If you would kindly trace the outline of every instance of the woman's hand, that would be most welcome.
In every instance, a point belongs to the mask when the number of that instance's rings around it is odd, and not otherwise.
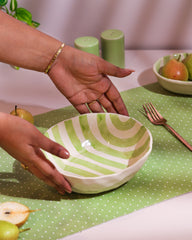
[[[127,69],[122,69],[111,64],[105,61],[101,58],[94,55],[76,49],[69,46],[65,46],[63,50],[56,60],[54,64],[49,72],[50,77],[56,86],[60,91],[73,105],[80,113],[89,113],[89,107],[92,112],[103,112],[103,108],[109,112],[122,114],[124,115],[128,115],[128,112],[118,91],[111,81],[107,75],[118,77],[123,77],[127,76],[133,72],[133,70]]]
[[[80,113],[88,113],[89,109],[93,112],[104,112],[103,108],[110,112],[128,115],[128,112],[118,91],[108,77],[108,75],[119,77],[123,77],[127,76],[133,72],[132,70],[119,68],[105,61],[101,58],[76,49],[66,45],[63,50],[57,58],[49,72],[50,77],[56,86]],[[41,150],[42,149],[63,158],[67,158],[69,155],[68,151],[58,144],[47,138],[36,129],[33,125],[18,117],[12,116],[8,114],[0,113],[0,146],[16,159],[28,167],[28,170],[36,176],[57,189],[60,193],[71,192],[71,187],[66,180],[46,158]],[[60,41],[33,28],[13,18],[7,14],[0,11],[0,36],[1,40],[0,49],[0,61],[6,63],[33,70],[44,72],[54,54],[61,44]]]
[[[26,166],[29,171],[37,177],[42,180],[49,185],[56,188],[59,193],[64,194],[66,190],[66,192],[71,192],[71,187],[63,175],[58,172],[54,166],[45,156],[41,150],[42,149],[62,158],[69,158],[69,152],[64,148],[60,145],[52,141],[46,137],[34,126],[28,122],[18,117],[3,113],[0,113],[0,146],[5,150],[12,156]]]

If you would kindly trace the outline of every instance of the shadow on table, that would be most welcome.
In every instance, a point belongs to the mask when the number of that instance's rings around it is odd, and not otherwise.
[[[74,199],[83,199],[90,198],[101,195],[99,194],[90,194],[92,195],[84,194],[73,193],[69,194],[67,193],[64,195],[60,195],[54,188],[50,187],[29,172],[23,169],[18,161],[13,162],[13,168],[12,172],[0,172],[0,193],[3,195],[12,197],[23,198],[40,200],[59,201],[63,199],[69,200]]]
[[[79,114],[76,109],[73,106],[69,106],[67,107],[54,110],[41,114],[34,116],[35,124],[39,129],[40,130],[44,131],[51,127],[55,124],[62,121],[76,116]]]
[[[138,77],[138,81],[141,86],[150,91],[158,94],[169,96],[181,96],[186,97],[186,95],[172,93],[165,89],[157,82],[152,83],[148,84],[150,81],[151,83],[151,78],[155,77],[154,76],[153,70],[154,69],[151,68],[147,69],[141,73]]]

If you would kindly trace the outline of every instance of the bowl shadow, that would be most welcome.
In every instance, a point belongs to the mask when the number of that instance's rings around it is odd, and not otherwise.
[[[138,81],[140,85],[149,91],[159,94],[169,96],[176,96],[179,94],[175,94],[170,92],[162,87],[158,82],[152,68],[149,68],[145,70],[138,76]],[[185,96],[184,94],[183,96]]]
[[[66,199],[79,199],[92,198],[96,196],[102,195],[104,193],[96,194],[82,194],[73,192],[70,194],[66,193],[65,195],[60,195],[57,191],[57,190],[51,187],[46,184],[41,180],[36,177],[29,172],[24,170],[16,159],[13,164],[12,172],[0,172],[0,186],[1,192],[0,190],[1,195],[9,196],[11,197],[22,198],[39,200],[58,201]]]

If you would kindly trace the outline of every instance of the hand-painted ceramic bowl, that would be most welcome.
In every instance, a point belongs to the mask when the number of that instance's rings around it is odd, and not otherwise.
[[[159,59],[154,63],[153,67],[153,71],[155,74],[157,78],[160,85],[167,90],[175,93],[187,95],[192,95],[192,81],[183,81],[170,79],[163,77],[160,73],[161,67],[163,67],[170,59],[175,58],[177,59],[181,54],[181,60],[182,60],[186,57],[187,53],[176,53],[176,54],[165,56]]]
[[[91,113],[82,115],[60,122],[49,129],[45,134],[49,138],[59,143],[69,150],[70,154],[69,159],[62,159],[45,152],[47,157],[65,177],[71,184],[73,191],[78,193],[91,194],[107,191],[116,188],[125,183],[133,177],[142,166],[147,159],[152,149],[152,137],[150,132],[140,123],[134,119],[123,115],[108,113]]]

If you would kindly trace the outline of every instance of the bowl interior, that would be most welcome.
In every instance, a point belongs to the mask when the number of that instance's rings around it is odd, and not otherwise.
[[[46,152],[48,158],[58,169],[61,172],[66,176],[72,176],[78,178],[99,178],[104,176],[118,173],[133,165],[142,158],[150,151],[151,145],[151,136],[148,130],[140,123],[134,119],[129,117],[110,113],[91,113],[82,115],[63,121],[50,128],[45,134],[49,138],[59,143],[69,150],[70,154],[70,158],[65,160],[52,155]]]

